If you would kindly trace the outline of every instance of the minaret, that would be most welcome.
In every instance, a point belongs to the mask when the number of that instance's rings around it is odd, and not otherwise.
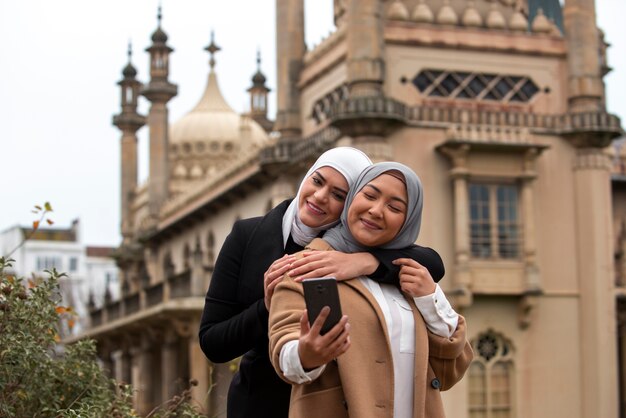
[[[298,86],[298,82],[306,49],[304,38],[304,0],[276,0],[276,29],[277,61],[277,112],[275,126],[275,130],[279,131],[283,140],[298,138],[301,134],[300,119],[300,98]]]
[[[169,54],[174,50],[166,45],[168,37],[161,27],[161,8],[159,5],[158,16],[158,27],[151,37],[153,44],[145,50],[150,53],[150,82],[143,88],[142,93],[151,103],[148,119],[150,141],[149,174],[149,209],[152,220],[156,221],[160,209],[168,196],[169,171],[168,162],[168,115],[167,102],[177,94],[177,86],[168,81],[169,69]]]
[[[568,52],[569,85],[568,102],[570,112],[596,112],[604,110],[600,55],[600,39],[598,29],[596,25],[595,4],[594,0],[566,0],[563,10],[564,26]]]
[[[250,114],[251,118],[261,125],[267,132],[271,131],[273,123],[267,119],[268,94],[271,90],[265,85],[266,78],[261,71],[261,58],[260,51],[257,51],[257,70],[252,79],[252,86],[246,90],[250,93]]]
[[[142,84],[136,78],[137,72],[131,63],[132,51],[130,42],[128,48],[128,63],[122,72],[123,78],[119,83],[121,94],[121,113],[113,117],[113,124],[122,131],[121,146],[121,231],[125,244],[131,239],[133,226],[131,207],[135,190],[137,186],[137,171],[138,160],[136,132],[145,124],[145,117],[137,112],[137,101]]]

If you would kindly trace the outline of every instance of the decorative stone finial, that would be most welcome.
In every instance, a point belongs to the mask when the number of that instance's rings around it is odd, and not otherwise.
[[[137,71],[136,70],[132,64],[132,43],[129,39],[128,46],[127,54],[128,58],[128,62],[122,73],[125,78],[133,78],[137,75]]]
[[[450,0],[444,0],[444,3],[442,7],[439,11],[437,15],[437,23],[444,25],[456,25],[458,22],[458,17],[455,11],[450,5]]]
[[[391,5],[388,10],[387,17],[392,20],[409,20],[409,13],[407,8],[405,4],[400,0],[395,0]]]
[[[538,33],[549,33],[551,30],[551,25],[549,21],[545,15],[542,8],[539,8],[535,17],[532,22],[531,28],[533,32]]]
[[[504,17],[498,7],[496,3],[492,3],[492,5],[487,17],[486,23],[488,28],[495,29],[506,29],[506,22]]]
[[[221,48],[215,44],[214,37],[214,31],[211,31],[211,43],[204,49],[210,53],[210,60],[209,62],[210,66],[212,72],[214,68],[216,63],[214,56],[215,53],[221,50]]]
[[[483,25],[483,21],[482,17],[478,11],[475,7],[474,1],[470,0],[467,7],[464,12],[462,18],[462,25],[469,27],[479,27]]]
[[[425,2],[425,0],[420,0],[413,12],[412,16],[412,20],[417,21],[415,22],[432,23],[434,20],[434,15],[431,9]]]
[[[520,32],[528,30],[528,22],[526,18],[522,12],[520,7],[518,7],[511,17],[509,22],[509,26],[510,30],[515,31],[520,31]]]

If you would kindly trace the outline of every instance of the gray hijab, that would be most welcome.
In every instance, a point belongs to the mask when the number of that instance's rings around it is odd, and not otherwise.
[[[374,179],[384,173],[392,170],[401,172],[405,178],[407,190],[408,204],[405,222],[397,235],[389,242],[378,247],[385,249],[397,249],[404,248],[414,243],[418,236],[421,224],[421,217],[423,205],[423,191],[420,179],[410,168],[402,164],[394,162],[381,162],[365,168],[361,173],[356,182],[347,195],[344,209],[341,216],[341,223],[326,232],[323,238],[328,243],[336,250],[348,253],[363,251],[369,249],[357,242],[350,232],[347,221],[347,214],[356,194],[367,184]]]

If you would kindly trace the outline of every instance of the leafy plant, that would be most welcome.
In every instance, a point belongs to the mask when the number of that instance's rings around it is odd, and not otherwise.
[[[122,418],[139,416],[132,406],[133,388],[129,385],[117,383],[108,377],[98,364],[95,340],[83,339],[70,345],[60,345],[59,327],[72,327],[76,315],[71,307],[62,305],[59,281],[66,274],[51,270],[46,270],[48,278],[36,277],[26,280],[11,275],[14,260],[8,257],[0,257],[0,418],[44,417],[69,418],[101,417]],[[204,417],[191,402],[191,390],[187,389],[153,410],[146,418]],[[35,206],[36,212],[41,218],[33,223],[33,231],[11,253],[18,249],[37,229],[43,220],[53,224],[46,216],[52,209],[48,202],[43,207]]]

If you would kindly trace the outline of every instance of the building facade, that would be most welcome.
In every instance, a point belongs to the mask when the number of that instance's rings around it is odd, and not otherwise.
[[[78,316],[73,329],[61,328],[61,334],[65,337],[79,334],[89,327],[89,309],[119,298],[118,268],[112,256],[114,248],[87,246],[82,239],[80,223],[76,218],[68,228],[39,226],[35,231],[32,227],[17,226],[11,227],[0,233],[0,254],[4,256],[12,252],[14,275],[18,277],[47,277],[45,270],[55,269],[60,273],[66,273],[59,281],[63,304],[72,307]]]
[[[259,215],[291,195],[308,166],[324,149],[347,144],[364,150],[374,160],[396,160],[416,169],[427,193],[419,243],[439,250],[448,270],[441,286],[466,319],[476,358],[464,380],[443,397],[449,417],[625,417],[626,340],[624,259],[626,192],[623,180],[626,151],[610,143],[623,133],[619,119],[606,110],[603,77],[610,70],[605,53],[607,45],[595,22],[594,0],[508,0],[333,0],[336,30],[311,51],[304,46],[304,0],[277,0],[277,115],[273,124],[267,118],[267,88],[259,68],[252,81],[250,114],[237,115],[223,99],[216,80],[214,41],[206,48],[211,56],[207,86],[197,106],[174,124],[168,121],[167,103],[178,91],[167,77],[171,48],[160,24],[152,36],[149,82],[141,84],[130,61],[120,82],[122,109],[112,122],[122,130],[121,205],[123,242],[116,254],[121,271],[121,299],[91,311],[92,327],[84,334],[98,339],[101,358],[117,378],[134,384],[138,391],[135,401],[140,412],[147,412],[195,378],[194,396],[212,415],[224,413],[225,397],[235,364],[208,364],[197,343],[197,329],[216,254],[236,219]],[[137,130],[146,124],[150,132],[150,176],[147,185],[137,185]],[[140,94],[152,104],[146,117],[136,111]]]

